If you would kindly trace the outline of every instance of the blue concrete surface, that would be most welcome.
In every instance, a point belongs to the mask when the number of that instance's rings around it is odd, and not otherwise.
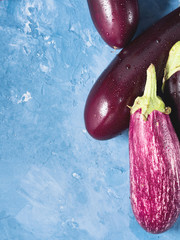
[[[0,7],[0,240],[145,240],[178,240],[180,235],[180,219],[171,230],[159,235],[153,235],[146,232],[138,225],[133,215],[130,204],[129,192],[128,130],[116,138],[106,141],[97,141],[91,138],[85,130],[83,115],[86,98],[93,84],[99,75],[114,57],[117,53],[103,42],[92,23],[85,0],[0,0]],[[179,0],[139,0],[141,17],[137,35],[164,15],[179,6]]]

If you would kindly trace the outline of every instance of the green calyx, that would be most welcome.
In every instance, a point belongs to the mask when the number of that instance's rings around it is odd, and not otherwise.
[[[145,121],[146,119],[147,121],[148,116],[151,112],[155,110],[168,114],[170,113],[170,108],[166,108],[164,103],[161,98],[157,96],[157,84],[155,67],[152,63],[147,70],[147,78],[144,92],[143,96],[139,97],[136,98],[134,103],[132,107],[130,107],[131,109],[131,115],[139,109],[141,109],[141,113]]]
[[[169,53],[169,55],[166,65],[164,73],[163,83],[162,87],[162,91],[164,91],[165,82],[175,73],[178,71],[180,71],[180,41],[179,41],[175,43],[171,49]]]

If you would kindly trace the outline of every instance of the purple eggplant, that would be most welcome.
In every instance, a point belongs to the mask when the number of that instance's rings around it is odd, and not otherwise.
[[[139,16],[138,7],[138,0],[87,0],[92,20],[97,30],[101,36],[106,43],[113,48],[121,48],[125,46],[129,42],[133,36],[136,30],[138,23]]]
[[[151,63],[155,65],[157,73],[158,85],[158,89],[161,89],[164,70],[170,49],[176,42],[180,40],[180,7],[179,7],[152,26],[141,35],[134,40],[120,52],[100,76],[92,88],[87,99],[84,112],[85,126],[90,135],[96,139],[102,140],[109,139],[118,135],[129,126],[129,121],[130,117],[127,105],[132,105],[136,97],[142,94],[144,89],[146,77],[146,70]]]
[[[174,224],[178,217],[180,212],[180,144],[177,136],[171,122],[169,114],[170,113],[169,108],[166,108],[164,103],[156,94],[156,75],[154,65],[152,65],[148,68],[147,75],[147,81],[143,97],[137,97],[131,110],[129,134],[129,149],[130,171],[130,187],[131,203],[134,214],[139,224],[147,231],[153,233],[161,233],[169,229]]]
[[[180,41],[178,41],[172,48],[170,51],[168,59],[166,66],[165,71],[162,90],[164,94],[163,99],[164,100],[166,105],[168,103],[172,110],[172,114],[170,116],[173,123],[173,125],[180,140]]]

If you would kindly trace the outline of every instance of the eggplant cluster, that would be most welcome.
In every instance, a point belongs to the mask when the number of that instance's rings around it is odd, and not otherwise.
[[[146,78],[146,71],[150,64],[154,64],[156,69],[159,95],[162,95],[161,90],[164,71],[170,49],[176,42],[180,40],[180,7],[175,10],[160,20],[131,42],[116,56],[99,77],[92,88],[87,98],[84,113],[85,125],[88,132],[93,138],[100,140],[104,140],[112,138],[120,134],[124,130],[128,128],[130,116],[129,109],[126,107],[132,105],[136,97],[142,95],[144,89]],[[173,104],[178,105],[176,112],[179,112],[180,101],[179,94],[180,96],[179,90],[176,90],[177,97],[177,101],[172,103],[174,96],[174,85],[179,86],[179,77],[172,77],[166,85],[169,90],[165,90],[166,95],[170,95],[165,103],[173,107]],[[173,125],[178,127],[180,123],[178,117],[174,116],[173,119]]]
[[[180,138],[180,30],[180,7],[170,13],[148,29],[138,37],[129,43],[135,31],[138,15],[137,1],[123,1],[88,0],[88,2],[92,19],[98,31],[105,42],[114,48],[119,48],[124,47],[99,77],[92,88],[86,102],[84,114],[85,123],[87,130],[92,137],[99,140],[106,140],[114,137],[118,135],[124,130],[129,127],[129,150],[130,172],[130,189],[131,203],[134,214],[139,224],[147,231],[153,233],[161,233],[169,229],[176,221],[180,213],[180,143],[178,137]],[[133,20],[132,25],[127,18],[129,11]]]

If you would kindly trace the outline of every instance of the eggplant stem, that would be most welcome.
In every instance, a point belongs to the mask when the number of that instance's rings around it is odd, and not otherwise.
[[[170,50],[169,53],[168,59],[166,65],[164,72],[163,82],[162,87],[162,92],[164,92],[165,82],[175,73],[179,71],[180,71],[180,41],[179,41],[175,43]]]
[[[151,64],[148,69],[147,72],[147,78],[144,92],[143,96],[144,96],[149,99],[149,102],[152,97],[152,99],[156,97],[157,97],[157,91],[156,76],[155,68],[153,64]]]
[[[141,114],[143,115],[143,119],[146,120],[147,120],[148,116],[152,111],[156,110],[164,113],[169,114],[170,112],[169,108],[166,108],[164,103],[160,97],[158,96],[157,95],[157,84],[155,67],[152,63],[147,70],[147,78],[144,92],[143,96],[139,97],[136,98],[134,103],[131,109],[131,114],[132,114],[139,109],[141,109]]]

